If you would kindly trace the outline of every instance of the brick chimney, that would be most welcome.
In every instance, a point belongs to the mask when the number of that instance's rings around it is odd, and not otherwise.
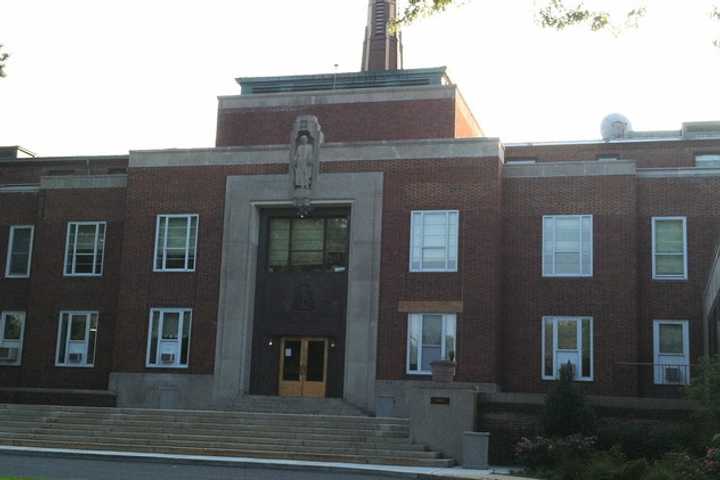
[[[362,71],[378,71],[399,70],[403,69],[402,60],[402,40],[399,33],[388,33],[389,23],[397,17],[397,11],[396,0],[369,0],[368,17],[363,54]]]

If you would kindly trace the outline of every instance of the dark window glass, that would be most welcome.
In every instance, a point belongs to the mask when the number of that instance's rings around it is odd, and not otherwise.
[[[345,272],[347,263],[347,250],[348,222],[347,218],[333,218],[301,219],[275,218],[270,221],[268,252],[268,269],[272,272],[314,271]]]
[[[306,380],[316,382],[324,382],[325,356],[325,341],[308,341],[308,348],[307,371],[307,376]]]
[[[283,381],[300,381],[300,367],[301,345],[301,341],[298,340],[284,341],[283,362]]]

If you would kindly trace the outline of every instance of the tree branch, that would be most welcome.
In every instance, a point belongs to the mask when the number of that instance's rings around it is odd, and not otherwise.
[[[4,72],[5,64],[6,60],[9,58],[9,54],[1,52],[4,45],[0,44],[0,78],[4,78],[6,75],[5,70]]]

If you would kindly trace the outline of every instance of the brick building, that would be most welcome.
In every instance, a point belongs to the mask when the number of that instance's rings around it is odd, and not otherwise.
[[[717,297],[720,281],[716,244],[720,231],[720,122],[685,123],[679,131],[635,132],[621,116],[610,117],[602,140],[510,145],[486,136],[443,68],[403,70],[398,39],[384,29],[395,2],[371,1],[362,73],[239,79],[241,95],[219,98],[216,147],[190,150],[132,151],[127,156],[43,158],[17,147],[0,148],[0,384],[4,387],[115,390],[120,405],[198,407],[230,405],[246,394],[340,397],[362,408],[403,414],[408,388],[430,378],[430,362],[445,358],[457,360],[456,382],[476,385],[484,391],[541,393],[553,384],[561,365],[571,363],[577,380],[592,394],[628,397],[676,396],[702,354],[718,352]]]

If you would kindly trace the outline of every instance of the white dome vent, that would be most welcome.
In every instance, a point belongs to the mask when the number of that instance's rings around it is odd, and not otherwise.
[[[601,126],[602,138],[605,140],[614,140],[626,138],[631,131],[632,133],[632,126],[628,118],[621,114],[617,113],[613,113],[604,118]]]

